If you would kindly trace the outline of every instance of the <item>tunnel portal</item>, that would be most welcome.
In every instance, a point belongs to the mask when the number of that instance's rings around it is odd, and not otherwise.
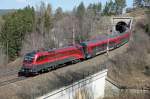
[[[117,23],[115,27],[116,31],[119,31],[121,33],[125,32],[127,30],[128,26],[125,22],[121,21]]]

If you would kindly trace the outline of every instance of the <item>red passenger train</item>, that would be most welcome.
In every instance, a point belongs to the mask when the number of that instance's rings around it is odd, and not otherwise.
[[[56,49],[52,49],[40,51],[34,51],[30,53],[27,53],[24,57],[23,65],[18,73],[19,76],[23,76],[34,75],[41,73],[40,72],[52,70],[62,66],[62,64],[79,62],[80,61],[86,59],[91,58],[99,54],[107,51],[107,48],[112,49],[116,48],[128,42],[130,35],[130,28],[129,30],[128,26],[123,25],[123,26],[119,26],[119,28],[121,27],[121,31],[115,32],[112,33],[108,35],[104,34],[96,37],[90,40],[82,42],[79,44],[74,45],[70,46],[67,46],[63,48]]]

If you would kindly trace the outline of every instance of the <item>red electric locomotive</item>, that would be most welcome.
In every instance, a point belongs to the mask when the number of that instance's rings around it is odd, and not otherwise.
[[[40,72],[47,70],[55,69],[56,68],[62,64],[69,62],[77,62],[84,59],[85,58],[83,50],[81,45],[75,44],[77,45],[69,46],[68,46],[64,48],[55,49],[51,50],[40,51],[36,51],[29,53],[26,54],[24,58],[23,65],[21,69],[18,74],[20,76],[24,75],[28,76],[29,75],[34,75],[39,73]]]

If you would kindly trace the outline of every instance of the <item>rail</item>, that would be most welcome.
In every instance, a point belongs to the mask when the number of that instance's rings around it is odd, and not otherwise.
[[[14,77],[8,80],[1,81],[0,83],[0,87],[13,83],[23,80],[27,79],[25,78],[27,77],[18,77],[15,75],[13,75]]]

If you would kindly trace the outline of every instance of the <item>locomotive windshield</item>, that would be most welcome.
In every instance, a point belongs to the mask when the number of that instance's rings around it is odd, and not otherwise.
[[[83,47],[84,54],[85,53],[87,52],[87,45],[83,42],[79,44]]]
[[[25,55],[24,60],[25,63],[32,63],[33,62],[35,53],[33,52],[31,53],[29,53]]]

